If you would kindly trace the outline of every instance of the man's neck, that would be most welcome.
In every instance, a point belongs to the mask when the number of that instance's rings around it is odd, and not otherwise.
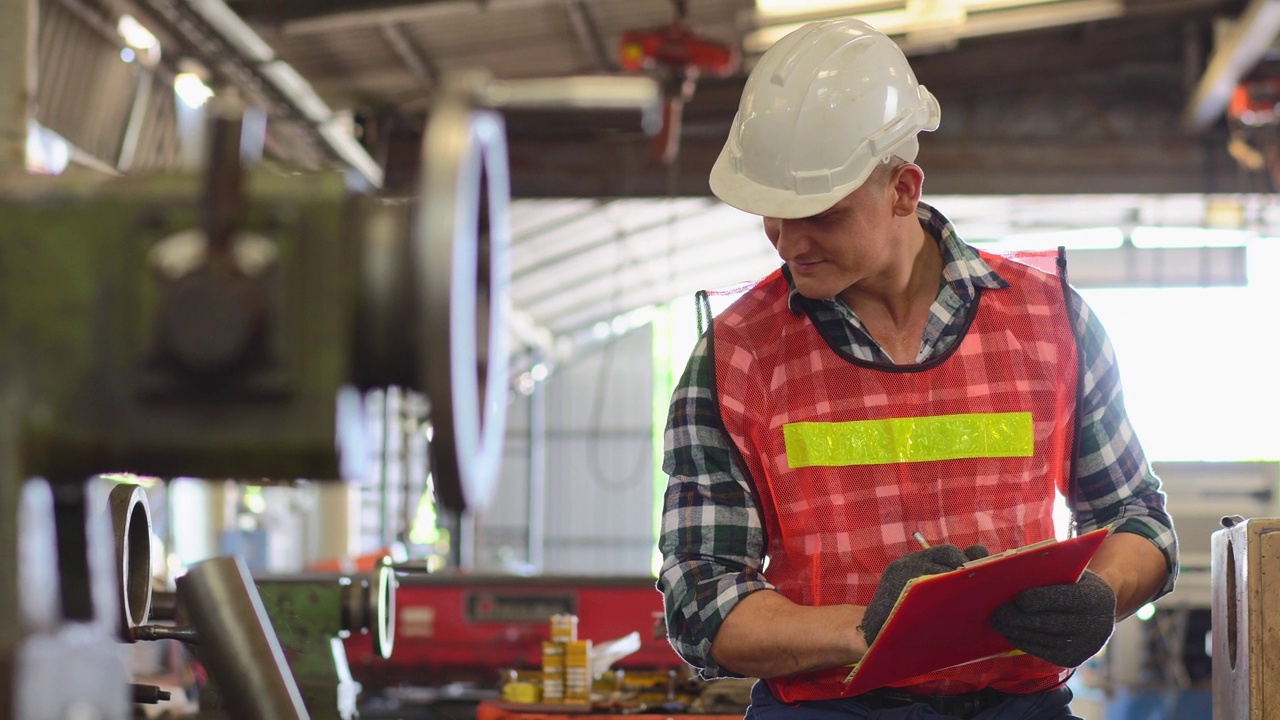
[[[904,252],[900,266],[883,275],[882,280],[874,285],[852,287],[841,294],[841,298],[859,318],[870,335],[897,364],[915,362],[932,305],[936,298],[942,273],[942,256],[937,241],[916,222],[913,229],[900,238]]]
[[[918,316],[925,315],[936,297],[942,272],[941,251],[936,240],[926,232],[920,224],[911,218],[912,222],[906,231],[896,241],[903,250],[899,262],[889,268],[873,283],[854,286],[841,293],[841,298],[861,317],[875,314],[897,326],[909,324]]]

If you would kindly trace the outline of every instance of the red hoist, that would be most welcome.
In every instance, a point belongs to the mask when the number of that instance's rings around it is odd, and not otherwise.
[[[632,72],[646,72],[656,75],[662,84],[663,96],[663,125],[654,139],[653,148],[654,156],[669,165],[678,153],[683,106],[692,98],[697,80],[700,76],[727,77],[739,68],[740,54],[735,47],[698,36],[685,27],[687,4],[684,0],[675,0],[676,20],[669,25],[653,29],[625,31],[622,35],[620,45],[620,64],[623,69]]]

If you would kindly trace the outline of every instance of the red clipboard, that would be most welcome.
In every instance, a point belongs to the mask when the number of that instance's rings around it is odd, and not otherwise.
[[[1012,645],[988,623],[995,610],[1027,588],[1077,582],[1111,529],[1103,528],[1063,541],[1049,540],[974,561],[952,572],[915,578],[907,583],[884,626],[860,662],[856,664],[847,679],[849,694],[858,694],[922,674],[1016,652]]]

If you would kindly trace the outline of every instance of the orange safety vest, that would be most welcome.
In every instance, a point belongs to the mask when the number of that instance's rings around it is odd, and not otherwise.
[[[994,553],[1055,537],[1052,507],[1072,476],[1078,392],[1077,350],[1062,278],[1010,258],[982,253],[983,259],[1011,286],[979,290],[963,334],[947,352],[919,365],[887,365],[860,361],[830,346],[809,320],[789,311],[789,284],[779,270],[764,279],[713,321],[717,398],[724,425],[755,487],[767,537],[767,578],[789,599],[803,605],[868,604],[888,563],[920,547],[911,536],[917,530],[933,543],[982,544]],[[908,679],[894,685],[919,694],[956,694],[987,688],[1016,693],[1038,692],[1062,684],[1070,671],[1024,654],[987,660]],[[848,667],[768,680],[775,697],[784,702],[844,697]]]

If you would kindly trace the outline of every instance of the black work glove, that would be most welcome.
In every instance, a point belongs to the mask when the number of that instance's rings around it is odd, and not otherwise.
[[[1086,570],[1080,580],[1073,584],[1052,585],[1024,590],[1012,601],[998,608],[991,618],[991,625],[1017,649],[1058,666],[1072,668],[1079,666],[1099,651],[1109,638],[1113,630],[1115,619],[1116,598],[1111,588],[1096,573]]]
[[[921,576],[944,573],[957,569],[966,562],[979,559],[988,555],[987,549],[980,545],[974,545],[962,551],[954,545],[946,544],[931,547],[907,554],[895,560],[888,565],[866,610],[860,627],[869,646],[883,627],[908,581]]]

